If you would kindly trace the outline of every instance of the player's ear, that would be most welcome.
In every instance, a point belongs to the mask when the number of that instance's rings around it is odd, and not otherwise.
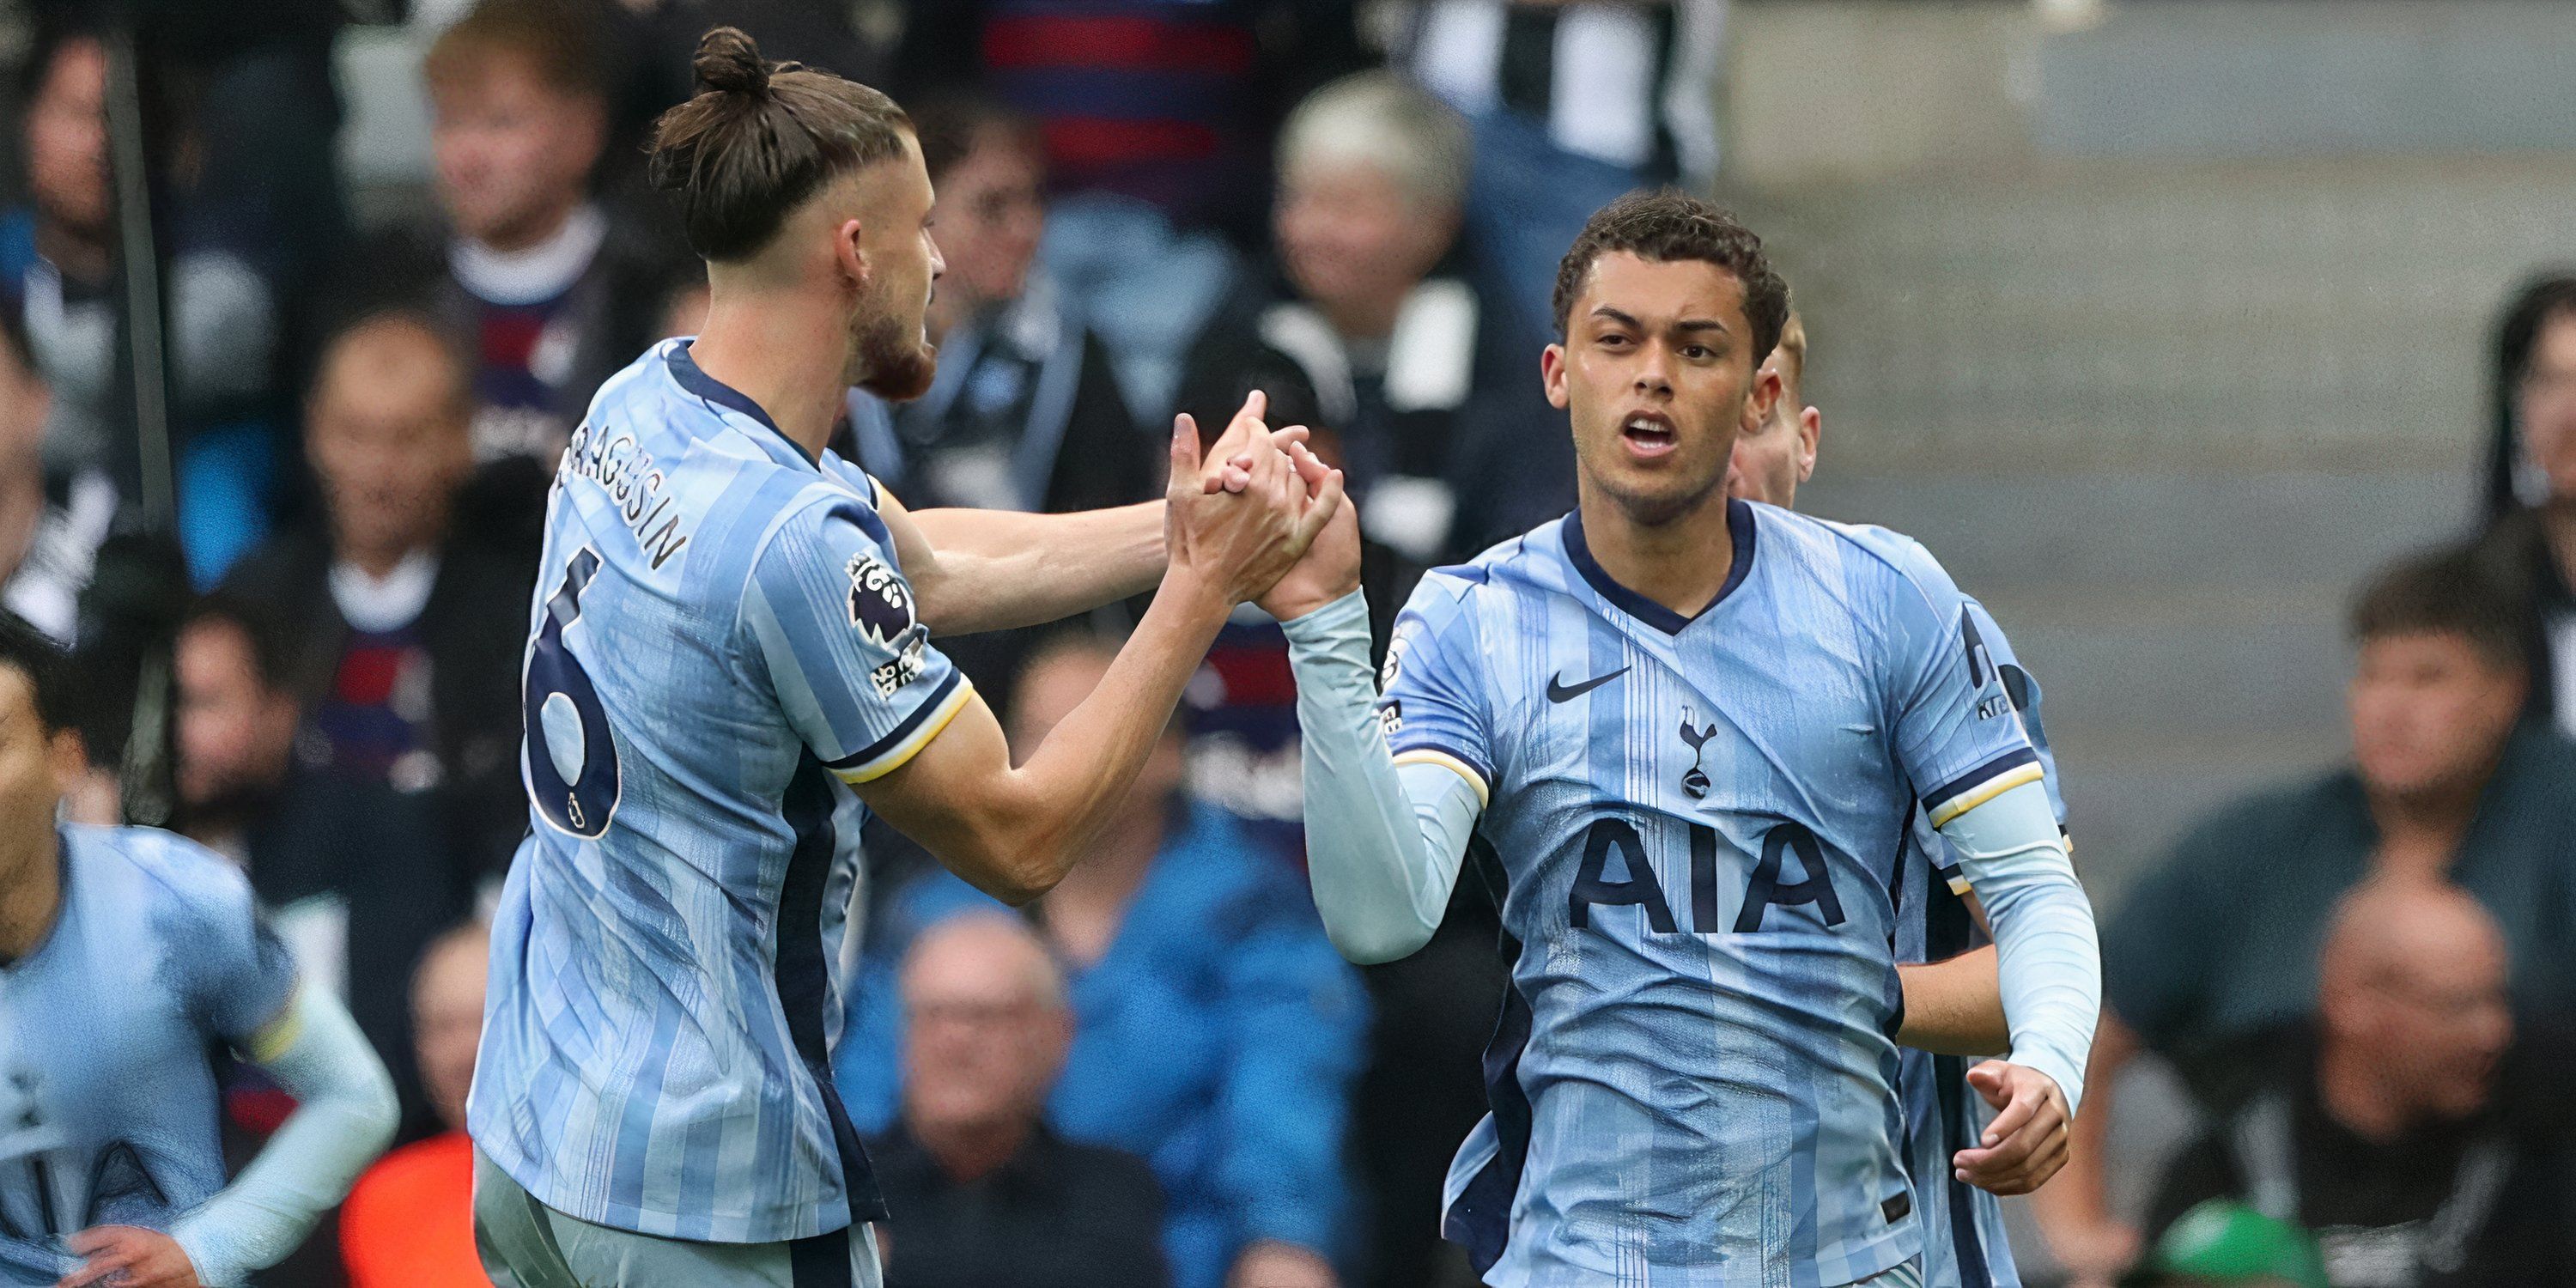
[[[1544,348],[1541,357],[1541,373],[1544,392],[1551,406],[1561,411],[1569,406],[1567,388],[1566,355],[1564,345],[1552,342]]]
[[[1782,384],[1776,372],[1758,368],[1747,390],[1739,432],[1750,434],[1756,432],[1769,417],[1781,393]]]
[[[863,290],[868,280],[869,268],[863,246],[863,226],[860,220],[852,218],[842,221],[834,230],[832,251],[835,264],[846,281],[854,289]]]
[[[1811,476],[1817,460],[1821,434],[1821,414],[1819,409],[1809,405],[1800,412],[1797,421],[1799,440],[1799,469],[1802,482]]]

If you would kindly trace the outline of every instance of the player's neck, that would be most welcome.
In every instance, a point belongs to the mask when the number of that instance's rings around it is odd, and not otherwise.
[[[1617,584],[1689,619],[1708,607],[1725,586],[1734,562],[1734,539],[1727,520],[1727,497],[1722,489],[1713,490],[1691,509],[1662,522],[1644,523],[1586,481],[1578,486],[1583,539],[1595,563]]]
[[[19,852],[0,858],[0,869],[16,874],[0,887],[0,965],[13,964],[31,954],[51,930],[61,903],[61,873],[58,834],[53,827],[30,829],[30,835],[0,844]]]
[[[704,325],[689,354],[706,375],[751,399],[809,459],[819,458],[844,410],[846,386],[843,379],[848,345],[846,323],[838,317],[824,316],[785,298],[718,298],[711,301]]]

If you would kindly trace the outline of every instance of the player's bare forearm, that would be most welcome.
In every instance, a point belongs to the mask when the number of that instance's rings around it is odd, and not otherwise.
[[[1904,1001],[1904,1018],[1896,1039],[1902,1045],[1943,1055],[1972,1056],[2001,1055],[2010,1049],[2010,1033],[2002,1002],[1997,969],[1997,951],[1991,944],[1937,963],[1903,965],[1898,970]]]
[[[1233,606],[1220,592],[1168,579],[1092,694],[1065,716],[1016,768],[998,721],[979,697],[905,766],[859,789],[868,804],[965,880],[1006,903],[1022,905],[1044,894],[1061,880],[1116,809],[1166,726],[1186,684]]]
[[[927,575],[910,573],[922,619],[937,636],[1040,624],[1072,616],[1153,590],[1166,567],[1164,502],[1160,501],[1063,515],[960,509],[931,509],[908,514],[929,550]]]
[[[1246,435],[1247,469],[1243,495],[1202,493],[1197,432],[1185,419],[1175,427],[1165,518],[1170,559],[1154,601],[1093,692],[1070,712],[1016,768],[994,716],[978,697],[906,764],[861,789],[863,799],[966,879],[1006,902],[1025,903],[1055,886],[1106,823],[1170,719],[1183,688],[1235,605],[1267,592],[1306,551],[1343,504],[1343,479],[1312,460],[1298,465],[1258,426]]]

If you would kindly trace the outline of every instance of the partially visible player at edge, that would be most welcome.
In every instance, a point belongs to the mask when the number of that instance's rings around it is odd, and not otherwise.
[[[1656,1288],[1921,1284],[1922,1232],[1898,1137],[1894,872],[1918,808],[1927,811],[1993,918],[2013,1059],[1984,1066],[2004,1105],[1990,1129],[1998,1143],[1958,1154],[1953,1173],[1981,1186],[2017,1186],[2072,1113],[2098,1006],[2099,970],[2091,912],[2069,864],[2037,757],[1998,675],[1971,639],[1955,591],[1841,527],[1725,496],[1733,441],[1769,414],[1777,388],[1756,377],[1786,318],[1786,291],[1750,231],[1702,201],[1671,192],[1628,196],[1597,213],[1562,262],[1556,296],[1562,337],[1541,359],[1547,395],[1570,413],[1579,466],[1577,511],[1422,581],[1398,623],[1380,697],[1372,690],[1352,528],[1338,523],[1262,603],[1286,622],[1301,696],[1311,876],[1328,931],[1354,960],[1386,961],[1428,941],[1470,849],[1497,880],[1518,960],[1487,1067],[1493,1111],[1463,1147],[1447,1188],[1445,1226],[1494,1287],[1617,1284]]]
[[[291,958],[256,910],[248,883],[235,863],[160,829],[58,824],[60,802],[86,762],[68,711],[72,688],[56,646],[15,615],[0,613],[0,1283],[135,1288],[231,1288],[292,1252],[392,1137],[399,1114],[390,1077],[331,990],[300,984]],[[209,1053],[219,1045],[267,1072],[297,1103],[249,1165],[228,1183],[220,1138],[221,1104]]]
[[[489,1017],[469,1104],[478,1245],[502,1288],[876,1284],[881,1197],[827,1072],[860,814],[874,809],[980,888],[1018,904],[1053,886],[1120,800],[1230,609],[1275,582],[1341,504],[1340,478],[1306,455],[1293,463],[1250,408],[1221,444],[1219,478],[1203,479],[1195,426],[1175,427],[1169,504],[1046,522],[919,523],[825,445],[850,384],[896,399],[921,394],[934,371],[922,319],[941,264],[927,225],[933,195],[909,120],[878,91],[793,64],[767,65],[740,31],[717,29],[698,50],[700,93],[658,123],[651,172],[678,200],[691,244],[709,263],[710,303],[701,335],[661,342],[601,388],[565,456],[551,499],[525,679],[533,834],[516,855],[494,924]],[[926,635],[1043,620],[1154,584],[1160,589],[1100,686],[1016,766],[993,715]]]
[[[1988,1191],[1950,1175],[1956,1153],[1981,1144],[1970,1095],[1999,1096],[2000,1084],[1987,1067],[1967,1074],[1963,1056],[2001,1052],[2009,1043],[1992,946],[1976,947],[1983,916],[1947,845],[1919,812],[1897,883],[1898,933],[1895,947],[1907,1002],[1897,1085],[1905,1112],[1905,1155],[1917,1188],[1918,1215],[1925,1228],[1925,1283],[1973,1288],[2019,1288],[1997,1193],[2027,1192],[2055,1173],[2069,1156],[2068,1124],[2045,1108],[2032,1128],[2048,1131],[2019,1184]],[[1821,440],[1821,412],[1802,398],[1802,382],[1811,341],[1794,310],[1758,379],[1779,386],[1771,415],[1736,439],[1727,484],[1729,495],[1795,510],[1797,488],[1813,474]],[[2042,719],[2040,686],[2022,666],[2003,631],[1980,602],[1961,593],[1961,603],[2039,755],[2061,832],[2066,813]],[[1927,586],[1942,584],[1947,577],[1919,543],[1883,528],[1850,525],[1851,535],[1914,567]]]

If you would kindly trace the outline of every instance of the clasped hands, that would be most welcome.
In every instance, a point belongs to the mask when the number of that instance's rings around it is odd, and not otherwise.
[[[1171,569],[1223,593],[1227,605],[1256,600],[1279,616],[1280,608],[1302,606],[1316,587],[1339,582],[1340,565],[1347,562],[1350,584],[1357,584],[1356,519],[1347,512],[1343,475],[1313,455],[1305,426],[1273,430],[1265,423],[1266,395],[1253,390],[1215,443],[1202,454],[1197,424],[1186,412],[1175,418],[1167,492],[1166,537]],[[1298,583],[1288,601],[1276,603],[1284,580]],[[1308,575],[1291,579],[1292,569]]]

